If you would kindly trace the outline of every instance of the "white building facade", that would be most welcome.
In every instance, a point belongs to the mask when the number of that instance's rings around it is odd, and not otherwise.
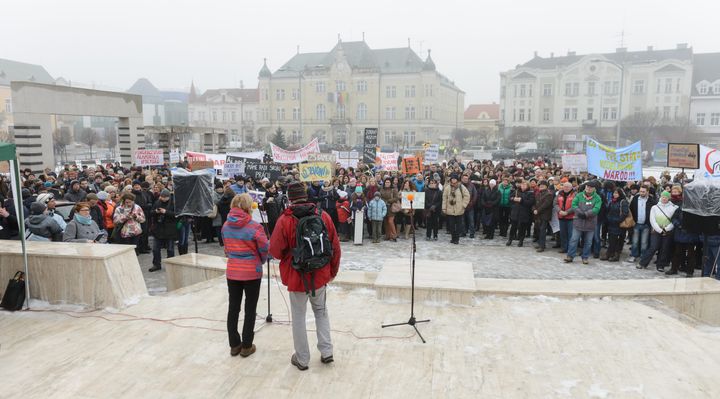
[[[694,59],[693,78],[691,104],[691,122],[695,123],[699,131],[703,134],[702,138],[705,143],[711,145],[716,146],[720,145],[720,53],[708,53],[706,54],[695,54]]]
[[[578,55],[570,51],[566,56],[543,58],[536,55],[532,60],[500,74],[501,80],[501,125],[505,138],[513,134],[513,129],[522,127],[532,129],[538,142],[552,135],[562,135],[562,147],[573,150],[581,150],[585,137],[592,136],[614,144],[615,129],[619,120],[633,113],[646,112],[655,112],[663,119],[685,118],[689,115],[690,93],[692,81],[692,49],[682,43],[675,49],[658,51],[649,46],[645,51],[628,52],[625,48],[618,48],[615,53]]]
[[[188,101],[188,119],[191,127],[206,128],[215,136],[214,140],[220,141],[220,148],[236,149],[257,146],[258,140],[256,133],[257,123],[258,89],[231,88],[225,89],[208,89],[201,95],[197,94],[193,83]]]

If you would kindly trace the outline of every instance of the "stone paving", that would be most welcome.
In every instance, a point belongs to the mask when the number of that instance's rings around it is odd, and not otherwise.
[[[516,241],[512,247],[505,246],[505,239],[498,237],[492,240],[485,240],[477,236],[473,239],[461,238],[459,246],[450,244],[450,236],[441,232],[438,241],[425,241],[424,230],[418,229],[416,257],[423,259],[472,261],[475,278],[542,279],[600,279],[605,280],[622,279],[685,278],[683,273],[676,276],[668,277],[656,271],[652,262],[648,269],[637,270],[634,263],[624,261],[629,254],[629,246],[625,246],[621,262],[612,263],[590,258],[590,265],[583,265],[578,257],[572,264],[567,264],[562,261],[563,255],[550,248],[554,244],[548,236],[548,249],[543,253],[537,253],[532,246],[532,240],[526,240],[524,247],[518,249]],[[354,245],[350,242],[342,243],[341,270],[356,270],[379,271],[385,258],[407,256],[409,263],[411,246],[409,240],[399,238],[397,242],[383,242],[375,244],[366,238],[363,245]],[[165,271],[150,273],[146,270],[152,266],[152,254],[142,254],[139,259],[150,294],[156,294],[166,292]],[[224,256],[224,250],[216,243],[198,242],[198,253],[220,256]],[[190,250],[194,252],[194,246],[191,242]]]

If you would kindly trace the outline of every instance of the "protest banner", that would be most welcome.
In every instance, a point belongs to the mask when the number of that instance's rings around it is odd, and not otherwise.
[[[273,161],[277,163],[287,164],[288,163],[300,163],[306,161],[309,153],[319,153],[320,151],[318,140],[316,137],[307,146],[295,151],[289,151],[281,148],[272,143],[270,144],[272,153]]]
[[[375,163],[377,148],[377,140],[378,128],[364,128],[363,158],[363,162],[369,164]]]
[[[434,164],[438,162],[439,156],[439,144],[432,144],[428,145],[424,152],[424,160],[423,164],[425,165]]]
[[[256,181],[266,178],[274,182],[280,177],[281,173],[281,166],[277,164],[271,163],[263,163],[251,161],[244,161],[244,174],[247,176],[252,178]]]
[[[412,157],[407,157],[402,159],[402,173],[406,175],[410,175],[419,173],[420,169],[420,162],[418,158],[414,156],[410,156]]]
[[[642,180],[642,153],[641,144],[639,141],[628,146],[620,148],[615,148],[604,145],[591,138],[588,138],[586,147],[587,163],[588,172],[602,179],[618,181],[635,181]]]
[[[330,181],[332,177],[332,167],[331,163],[327,162],[310,162],[308,163],[303,163],[299,165],[300,180],[305,182],[322,181]]]
[[[652,158],[654,162],[661,163],[667,163],[668,159],[668,143],[664,142],[656,142],[652,154]]]
[[[341,165],[339,166],[346,168],[351,167],[356,168],[358,164],[360,153],[356,151],[337,151],[333,150],[332,152],[335,156],[337,161],[335,161]]]
[[[695,170],[700,168],[700,144],[684,143],[668,143],[666,157],[668,167],[679,168],[686,168]]]
[[[146,149],[144,150],[136,150],[134,153],[134,162],[136,166],[155,166],[164,164],[163,155],[163,149]]]
[[[226,154],[213,154],[188,151],[187,150],[186,155],[189,164],[195,161],[213,161],[214,169],[222,171],[226,158]]]
[[[223,167],[223,176],[229,178],[233,178],[236,176],[240,176],[245,175],[245,162],[239,161],[241,162],[228,162],[226,161]]]
[[[260,161],[263,161],[265,154],[263,151],[256,151],[252,152],[234,152],[226,154],[226,158],[239,159],[252,159]]]
[[[566,154],[562,156],[561,164],[564,171],[568,171],[577,174],[581,172],[587,172],[588,169],[587,164],[587,158],[586,154]]]
[[[399,154],[396,152],[388,153],[378,152],[376,157],[379,171],[380,170],[391,171],[398,171],[398,162],[397,162]]]
[[[700,146],[700,168],[695,171],[694,178],[711,179],[720,178],[720,153],[717,149],[701,145]]]
[[[425,203],[425,192],[401,191],[401,201],[402,209],[411,209],[410,202],[407,196],[412,193],[413,195],[412,209],[424,209]]]
[[[180,154],[178,149],[174,149],[169,152],[169,163],[172,164],[176,164],[180,162]]]
[[[308,158],[307,161],[310,162],[329,162],[334,164],[337,160],[337,156],[333,153],[310,153],[312,154],[308,154]]]

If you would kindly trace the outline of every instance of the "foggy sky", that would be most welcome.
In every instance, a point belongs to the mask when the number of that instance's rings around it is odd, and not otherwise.
[[[631,52],[652,45],[657,49],[674,48],[677,43],[688,43],[697,52],[720,52],[720,26],[717,22],[720,1],[681,1],[607,0],[602,2],[537,0],[507,1],[414,0],[372,1],[283,1],[152,0],[136,1],[69,0],[63,1],[3,0],[0,4],[0,57],[43,65],[52,76],[127,90],[139,77],[146,77],[160,89],[188,89],[192,79],[200,89],[238,86],[241,79],[247,87],[256,87],[258,72],[265,56],[273,72],[296,53],[296,45],[303,52],[327,52],[335,45],[339,33],[343,41],[361,40],[363,31],[370,48],[406,47],[410,37],[412,48],[424,58],[430,48],[437,68],[467,93],[465,104],[496,101],[499,97],[499,73],[529,60],[537,50],[540,56],[562,55],[575,50],[578,54],[612,52],[620,43],[620,32],[625,30],[625,44]]]

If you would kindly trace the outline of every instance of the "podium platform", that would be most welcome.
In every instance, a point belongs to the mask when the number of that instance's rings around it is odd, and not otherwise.
[[[471,305],[476,288],[472,264],[468,262],[452,261],[441,261],[422,259],[416,259],[415,278],[415,299],[421,301],[446,302],[456,304]],[[374,284],[379,299],[400,298],[410,300],[411,296],[411,264],[409,259],[397,258],[385,259],[382,270],[378,274]]]

